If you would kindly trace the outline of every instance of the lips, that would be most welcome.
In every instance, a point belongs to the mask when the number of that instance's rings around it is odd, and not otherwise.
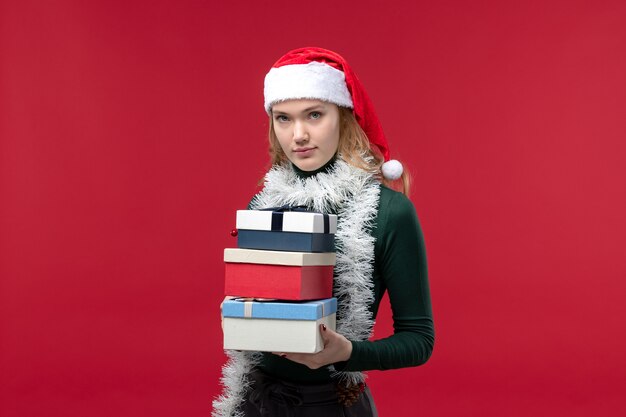
[[[315,149],[313,148],[315,147],[305,147],[301,148],[296,148],[295,147],[294,152],[298,153],[300,152],[304,152]]]
[[[316,148],[314,147],[308,147],[304,148],[297,148],[293,150],[295,156],[303,158],[311,156]]]

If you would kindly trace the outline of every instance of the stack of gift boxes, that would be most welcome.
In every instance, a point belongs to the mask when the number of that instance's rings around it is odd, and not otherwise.
[[[337,216],[286,208],[277,208],[265,210],[237,210],[237,248],[225,248],[225,295],[237,298],[224,301],[222,307],[224,342],[224,349],[282,352],[316,353],[323,349],[323,341],[319,330],[321,323],[334,331],[337,300],[332,298],[333,270],[336,261],[334,240],[337,224]]]

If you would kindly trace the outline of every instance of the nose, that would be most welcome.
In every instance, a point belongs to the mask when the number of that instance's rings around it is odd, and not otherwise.
[[[296,143],[299,143],[308,141],[309,137],[306,127],[305,123],[301,121],[297,120],[294,124],[293,138]]]

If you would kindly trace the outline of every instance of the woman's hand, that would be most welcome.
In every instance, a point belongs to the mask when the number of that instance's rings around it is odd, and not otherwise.
[[[323,323],[320,327],[320,329],[324,344],[323,350],[315,354],[301,353],[274,353],[280,356],[293,361],[307,366],[312,369],[317,369],[323,366],[342,361],[346,361],[350,358],[352,351],[352,344],[348,339],[336,332],[327,328]]]
[[[223,304],[225,301],[237,298],[238,297],[230,296],[226,296],[223,300],[221,304],[220,305],[220,311],[222,310]],[[221,312],[221,325],[223,331],[223,315]]]

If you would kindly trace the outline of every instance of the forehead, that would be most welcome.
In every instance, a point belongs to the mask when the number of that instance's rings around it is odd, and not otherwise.
[[[299,113],[305,111],[311,110],[313,108],[318,108],[325,109],[333,104],[316,99],[293,99],[275,103],[272,107],[272,112],[289,113]]]

